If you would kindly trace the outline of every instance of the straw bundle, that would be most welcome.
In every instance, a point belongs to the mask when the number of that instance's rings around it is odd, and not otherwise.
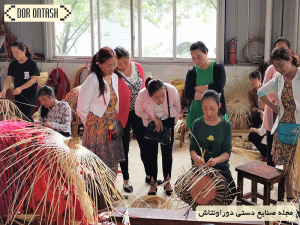
[[[242,125],[245,126],[249,123],[248,118],[250,115],[251,110],[248,98],[248,91],[251,87],[251,85],[247,76],[240,77],[236,74],[228,76],[229,82],[226,82],[225,90],[225,94],[224,92],[226,103],[228,116],[231,123],[234,129],[241,121],[247,124]]]
[[[19,118],[20,119],[27,119],[27,118],[19,109],[13,102],[7,99],[0,99],[0,121],[2,121],[6,120]]]
[[[32,129],[32,123],[11,120],[9,121],[0,122],[0,166],[1,170],[0,191],[0,215],[6,214],[7,218],[6,224],[11,224],[21,210],[25,214],[31,211],[31,216],[28,222],[31,223],[38,216],[43,218],[43,224],[52,224],[59,216],[62,221],[58,224],[73,223],[73,221],[80,222],[84,224],[98,223],[97,206],[99,201],[103,201],[104,205],[113,207],[114,198],[121,200],[126,208],[128,205],[115,187],[115,175],[97,156],[82,146],[78,145],[72,149],[68,147],[68,139],[50,129],[46,129],[35,125]],[[102,198],[97,197],[101,194]]]
[[[157,196],[153,196],[145,195],[138,198],[131,203],[130,207],[135,208],[149,208],[149,206],[154,209],[170,209],[171,204],[166,204],[166,200],[164,198]]]
[[[63,97],[62,101],[68,102],[72,110],[77,111],[77,105],[79,94],[81,88],[81,84],[80,86],[78,86],[74,88]]]
[[[262,156],[260,152],[258,151],[242,149],[243,148],[232,147],[232,152],[234,152],[239,155],[247,159],[252,161],[253,160],[259,160]]]
[[[37,77],[37,81],[39,86],[47,85],[46,84],[49,78],[48,74],[49,73],[43,70],[40,70],[40,76]]]
[[[90,68],[86,65],[87,66],[83,66],[79,68],[78,68],[74,75],[73,75],[71,83],[71,89],[72,89],[82,84],[83,83],[90,72]]]
[[[294,188],[296,191],[296,198],[299,199],[300,195],[300,178],[299,180],[300,174],[300,141],[298,137],[298,141],[295,154],[294,157],[293,165],[290,179],[294,181]],[[295,179],[296,178],[298,179]]]

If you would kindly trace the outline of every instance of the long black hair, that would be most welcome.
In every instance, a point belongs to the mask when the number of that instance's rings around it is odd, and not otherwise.
[[[50,87],[46,85],[45,85],[41,87],[40,87],[37,92],[38,97],[43,96],[47,96],[49,99],[51,95],[55,96],[54,90]],[[49,109],[42,105],[41,108],[41,117],[45,119],[46,117],[47,119],[47,115],[49,111]]]
[[[163,88],[164,89],[166,90],[166,86],[164,84],[160,79],[151,77],[147,77],[147,78],[145,82],[145,86],[148,91],[150,97],[152,97],[155,92]]]
[[[291,56],[290,51],[283,47],[280,48],[276,48],[272,51],[270,59],[271,59],[271,63],[272,62],[275,60],[280,60],[289,61],[290,57],[293,57],[292,58],[292,64],[297,67],[299,67],[299,65],[296,58],[292,56]]]
[[[97,64],[98,61],[101,64],[105,63],[105,61],[111,58],[116,57],[115,54],[115,53],[111,48],[106,46],[100,49],[99,50],[92,58],[91,67],[90,66],[90,71],[95,73],[97,77],[99,82],[99,86],[100,94],[99,96],[104,95],[104,91],[106,91],[106,89],[103,78],[104,76],[104,75],[101,69]],[[121,74],[117,73],[116,73],[120,78],[121,76]]]
[[[33,53],[30,47],[26,44],[20,41],[17,41],[13,43],[12,46],[17,46],[19,50],[23,51],[26,50],[25,56],[29,58],[31,58],[33,54]]]
[[[204,92],[202,96],[202,102],[206,99],[213,99],[219,107],[220,102],[220,98],[218,93],[214,90],[208,90]],[[221,106],[218,111],[218,116],[222,117],[220,116],[224,115],[222,108]]]

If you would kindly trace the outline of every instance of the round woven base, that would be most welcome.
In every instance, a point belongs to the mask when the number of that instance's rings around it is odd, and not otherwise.
[[[197,205],[224,205],[224,199],[226,199],[225,193],[227,192],[227,183],[223,176],[215,169],[213,168],[199,167],[201,168],[194,167],[187,172],[187,173],[183,175],[177,180],[175,184],[174,191],[179,198],[190,205],[193,204],[193,208],[195,209]]]

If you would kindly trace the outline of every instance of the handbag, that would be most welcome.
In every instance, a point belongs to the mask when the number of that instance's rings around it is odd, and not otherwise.
[[[280,123],[278,127],[277,133],[277,137],[280,142],[286,144],[294,144],[296,145],[298,141],[300,129],[300,125],[298,124],[292,124],[284,123]]]
[[[158,132],[156,129],[155,122],[153,121],[149,123],[145,132],[144,138],[149,139],[165,145],[169,144],[171,141],[171,139],[172,127],[165,126],[164,124],[163,129],[163,130]],[[168,108],[168,119],[170,119],[170,112],[169,99],[168,92],[166,89]]]
[[[124,130],[120,121],[117,121],[115,122],[111,125],[113,129],[112,128],[111,135],[112,140],[115,140],[124,135]]]
[[[293,144],[297,145],[299,137],[300,128],[300,124],[281,123],[279,123],[277,133],[277,137],[280,142],[284,144],[289,144],[293,145]],[[278,79],[277,81],[277,91],[278,113],[278,117],[280,114],[279,102],[278,87]]]

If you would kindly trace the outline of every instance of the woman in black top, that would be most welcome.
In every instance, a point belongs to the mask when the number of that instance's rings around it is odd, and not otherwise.
[[[22,42],[18,41],[12,44],[11,50],[15,59],[16,60],[12,60],[8,68],[8,74],[4,84],[2,92],[0,93],[0,97],[5,97],[7,89],[8,89],[13,79],[14,82],[14,89],[12,93],[15,99],[15,103],[23,114],[27,117],[29,121],[34,122],[31,114],[34,106],[37,100],[37,88],[38,84],[37,82],[37,78],[40,74],[39,70],[35,61],[31,59],[32,53],[26,44]]]

